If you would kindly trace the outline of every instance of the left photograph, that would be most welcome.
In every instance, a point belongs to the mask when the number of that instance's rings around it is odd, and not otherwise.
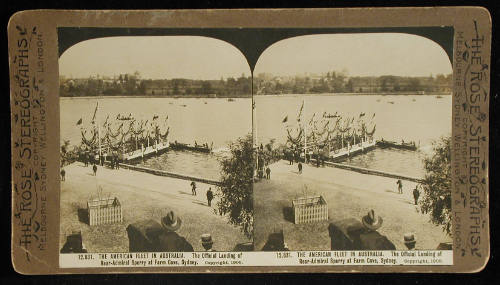
[[[238,49],[226,42],[212,38],[196,36],[132,36],[105,37],[79,42],[66,50],[59,56],[60,104],[60,253],[222,251],[253,251],[253,216],[252,193],[253,166],[251,76],[247,61]]]

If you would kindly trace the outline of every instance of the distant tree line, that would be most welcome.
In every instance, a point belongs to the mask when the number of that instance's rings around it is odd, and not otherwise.
[[[141,79],[140,74],[136,72],[133,74],[122,74],[112,78],[106,77],[92,76],[88,78],[60,78],[60,96],[65,97],[94,96],[122,96],[126,95],[147,96],[202,96],[210,95],[226,97],[243,97],[251,95],[251,77],[247,77],[243,74],[237,78],[229,77],[225,79],[215,80],[196,80],[179,78],[167,79]]]
[[[261,73],[254,77],[254,90],[256,94],[293,94],[326,93],[422,93],[428,92],[447,93],[451,92],[452,86],[452,75],[437,74],[424,77],[380,76],[350,77],[344,72],[333,71],[318,75],[274,76],[270,74]],[[166,79],[141,79],[139,72],[132,74],[121,74],[112,78],[106,77],[92,76],[88,78],[60,78],[60,96],[66,97],[83,96],[115,96],[119,95],[154,96],[205,96],[210,95],[222,97],[246,97],[251,95],[252,78],[243,74],[237,78],[230,77],[217,80],[197,80],[180,78]]]
[[[296,94],[319,93],[361,93],[384,92],[451,92],[452,84],[452,78],[451,74],[446,75],[440,74],[433,76],[422,77],[384,76],[349,77],[343,72],[338,72],[332,71],[322,75],[285,76],[285,77],[273,76],[269,74],[259,74],[255,77],[254,81],[256,93],[265,95],[270,94]]]

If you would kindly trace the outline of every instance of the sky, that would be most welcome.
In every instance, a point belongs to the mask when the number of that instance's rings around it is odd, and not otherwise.
[[[246,60],[239,50],[230,44],[223,41],[211,38],[194,36],[149,36],[139,37],[112,37],[88,40],[77,44],[71,47],[62,54],[59,60],[60,74],[67,77],[78,78],[85,78],[95,74],[110,76],[128,73],[140,72],[142,78],[149,79],[167,79],[178,78],[201,79],[217,79],[231,77],[239,77],[244,73],[249,76],[250,70]]]
[[[428,39],[415,35],[392,33],[378,34],[338,34],[301,36],[280,41],[272,45],[263,52],[256,65],[254,74],[264,72],[282,76],[310,73],[319,74],[334,70],[339,71],[346,70],[349,76],[375,76],[386,75],[409,76],[426,76],[440,74],[448,74],[452,72],[451,64],[444,50],[436,43]],[[231,77],[239,77],[244,73],[247,77],[250,73],[249,66],[240,51],[228,43],[212,38],[193,36],[146,36],[142,37],[112,37],[88,40],[72,46],[61,55],[59,62],[60,74],[67,77],[78,78],[85,78],[95,74],[110,76],[138,71],[143,78],[152,79],[188,78],[193,79],[217,79]]]
[[[301,36],[277,42],[264,51],[257,63],[254,73],[267,72],[276,75],[293,75],[299,73],[325,73],[333,70],[338,71],[347,70],[350,76],[377,76],[386,75],[409,76],[426,76],[440,74],[448,74],[452,72],[452,66],[445,51],[436,43],[426,38],[414,35],[399,33],[377,33],[375,34],[341,34]]]

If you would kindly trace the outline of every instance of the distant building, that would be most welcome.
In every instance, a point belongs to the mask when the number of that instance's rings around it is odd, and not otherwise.
[[[117,197],[110,198],[112,197],[103,198],[99,197],[97,198],[89,199],[87,204],[88,208],[89,220],[89,225],[92,226],[97,225],[108,224],[119,223],[123,221],[122,214],[122,210],[121,205]]]

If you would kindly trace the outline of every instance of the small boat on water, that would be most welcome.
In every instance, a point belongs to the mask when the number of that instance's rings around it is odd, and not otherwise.
[[[198,152],[206,153],[210,153],[212,149],[207,145],[209,144],[196,145],[198,144],[193,145],[185,143],[181,143],[176,141],[172,143],[170,143],[170,148],[174,150],[188,150]]]
[[[384,140],[383,139],[378,141],[377,140],[376,145],[379,147],[383,149],[388,148],[393,148],[407,150],[416,151],[417,149],[415,142],[405,142],[403,141],[400,143],[397,142]]]
[[[204,103],[205,104],[207,104],[206,100]]]
[[[389,104],[394,104],[394,101],[388,101]]]
[[[229,102],[231,102],[236,101],[232,98],[228,98],[227,101]]]
[[[186,107],[188,106],[186,104],[182,104],[179,106]]]
[[[439,99],[444,98],[440,95],[437,95],[436,98]]]

